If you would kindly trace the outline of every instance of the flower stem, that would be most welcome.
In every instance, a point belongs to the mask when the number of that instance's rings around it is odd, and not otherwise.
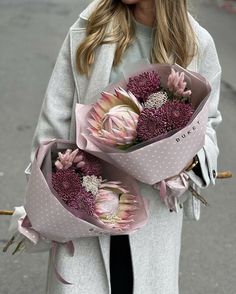
[[[3,252],[7,252],[8,248],[13,244],[15,237],[13,236],[6,244],[3,248]]]
[[[11,215],[15,212],[13,210],[0,210],[0,215]]]
[[[206,199],[202,196],[191,186],[189,186],[189,189],[193,196],[195,197],[202,202],[205,206],[209,206],[209,204]]]

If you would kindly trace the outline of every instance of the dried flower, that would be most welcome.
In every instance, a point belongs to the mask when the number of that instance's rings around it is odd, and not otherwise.
[[[156,93],[154,93],[149,96],[147,100],[144,104],[144,107],[147,108],[158,108],[162,106],[162,105],[168,101],[168,96],[166,92],[162,91]]]
[[[171,93],[172,92],[175,96],[184,97],[190,97],[192,93],[191,90],[186,90],[186,87],[187,83],[183,81],[185,77],[184,72],[181,73],[177,72],[176,73],[174,69],[171,69],[171,73],[168,78],[167,86]]]
[[[96,196],[98,194],[99,188],[102,182],[101,176],[100,178],[99,178],[93,175],[91,176],[84,176],[82,179],[82,185],[85,189],[87,192],[91,192],[92,194]]]
[[[138,138],[142,141],[145,141],[156,137],[160,135],[165,134],[170,131],[185,127],[188,123],[190,119],[193,114],[194,110],[191,104],[182,102],[178,100],[171,100],[173,101],[168,101],[159,108],[157,109],[153,108],[149,109],[147,108],[143,110],[139,118],[137,129]]]
[[[83,158],[80,153],[81,153],[81,150],[77,149],[76,149],[72,151],[71,149],[67,149],[64,153],[60,152],[58,152],[58,157],[56,162],[55,163],[56,168],[60,170],[60,169],[64,169],[65,170],[71,167],[72,167],[73,164],[75,164],[79,165]]]
[[[142,103],[146,101],[150,95],[159,91],[160,89],[160,77],[158,73],[154,71],[150,71],[152,72],[145,72],[137,76],[135,76],[131,78],[129,78],[129,81],[127,85],[127,90],[131,92],[138,100],[138,101]]]
[[[93,107],[90,113],[89,121],[91,134],[93,136],[100,141],[111,146],[124,146],[132,144],[136,138],[136,128],[138,120],[139,115],[143,108],[132,94],[127,92],[121,88],[115,90],[115,94],[106,93],[102,93],[102,97]]]

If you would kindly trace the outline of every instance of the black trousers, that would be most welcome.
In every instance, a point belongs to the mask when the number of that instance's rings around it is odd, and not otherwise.
[[[119,236],[111,236],[110,249],[110,270],[111,286],[111,290],[112,294],[133,294],[133,274],[131,256],[129,240],[129,235],[121,235]]]

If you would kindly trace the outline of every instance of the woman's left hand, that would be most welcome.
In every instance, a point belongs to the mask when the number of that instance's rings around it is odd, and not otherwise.
[[[181,172],[188,171],[188,169],[192,166],[195,161],[194,158],[190,161],[189,162]],[[166,181],[169,180],[177,178],[179,175],[179,174],[166,179]]]

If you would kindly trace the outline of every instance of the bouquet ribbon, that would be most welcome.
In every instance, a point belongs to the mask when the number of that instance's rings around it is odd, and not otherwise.
[[[26,215],[23,215],[18,221],[18,231],[28,239],[35,244],[37,244],[39,240],[39,233],[35,231],[35,230],[31,228],[31,225],[27,216],[26,218]]]
[[[52,241],[52,260],[54,271],[55,274],[59,281],[63,283],[64,284],[68,285],[72,285],[73,284],[69,282],[64,279],[59,273],[56,267],[55,260],[55,258],[58,246],[58,242],[54,241]],[[69,241],[63,244],[67,247],[69,253],[71,256],[72,258],[74,255],[74,245],[72,241]]]
[[[168,208],[174,211],[178,211],[178,207],[177,205],[179,202],[179,198],[188,190],[189,186],[189,177],[186,173],[182,172],[177,176],[169,179],[163,180],[158,183],[153,185],[153,188],[156,189],[160,190],[160,197],[161,199],[165,204]]]
[[[22,216],[18,221],[18,231],[28,239],[35,244],[37,244],[39,240],[40,236],[40,234],[33,229],[32,228],[29,220],[27,216]],[[64,284],[68,285],[72,285],[73,284],[67,281],[62,277],[58,271],[55,263],[55,259],[58,246],[59,242],[53,241],[51,241],[52,245],[52,261],[54,272],[58,280]],[[72,241],[68,241],[68,242],[62,244],[66,246],[71,257],[75,256],[74,255],[74,245]]]

